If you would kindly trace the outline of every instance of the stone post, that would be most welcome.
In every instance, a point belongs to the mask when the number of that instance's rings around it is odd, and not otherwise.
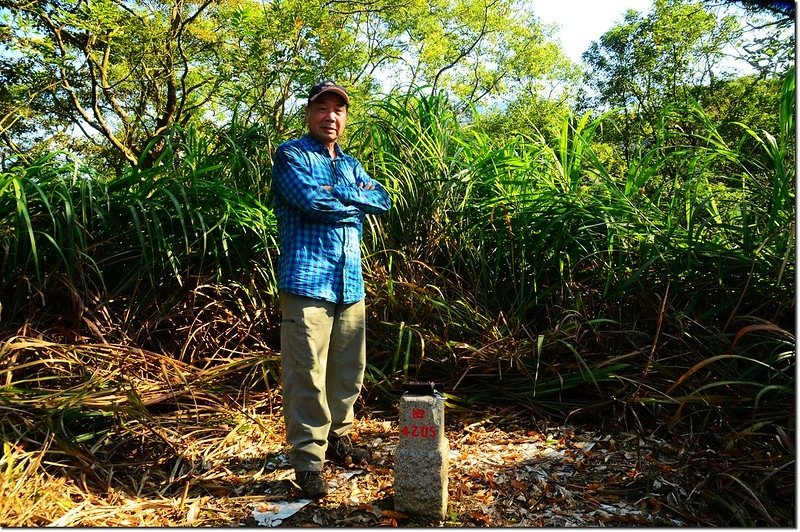
[[[444,397],[433,391],[433,385],[430,383],[430,391],[422,396],[410,391],[403,394],[400,399],[399,440],[396,453],[395,476],[395,509],[406,514],[444,519],[447,514],[448,492],[448,468],[449,446],[444,430]]]

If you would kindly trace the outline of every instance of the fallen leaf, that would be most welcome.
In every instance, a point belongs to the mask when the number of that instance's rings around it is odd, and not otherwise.
[[[649,500],[651,507],[651,511],[654,515],[655,514],[659,513],[661,510],[661,503],[656,498],[652,497]]]
[[[381,511],[383,517],[394,519],[407,519],[407,515],[401,512],[387,509]]]
[[[491,517],[486,514],[482,512],[474,511],[470,513],[470,517],[487,525],[489,525],[491,521]]]
[[[485,476],[489,484],[490,488],[494,490],[497,489],[496,485],[494,481],[494,472],[492,471],[485,471]]]
[[[315,512],[312,517],[312,521],[318,525],[323,525],[325,524],[325,520],[323,516],[322,516],[320,512]]]
[[[192,523],[196,521],[199,515],[200,511],[200,499],[195,499],[190,506],[187,512],[186,523]]]
[[[366,503],[360,503],[358,506],[359,509],[363,511],[368,512],[374,515],[379,518],[383,516],[383,511],[375,505]]]

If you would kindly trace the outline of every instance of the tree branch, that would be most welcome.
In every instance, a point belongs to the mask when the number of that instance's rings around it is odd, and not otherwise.
[[[494,0],[494,1],[485,5],[483,15],[483,20],[481,29],[473,42],[466,50],[462,50],[453,61],[438,71],[434,79],[432,86],[432,91],[435,92],[437,88],[440,76],[446,71],[454,67],[455,65],[472,52],[472,51],[485,36],[487,32],[488,16],[489,9],[499,0]]]

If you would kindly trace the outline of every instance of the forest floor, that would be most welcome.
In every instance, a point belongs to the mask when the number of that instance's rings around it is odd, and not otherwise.
[[[499,414],[474,421],[458,416],[450,421],[446,432],[450,449],[449,464],[448,517],[440,521],[405,515],[394,510],[393,485],[394,450],[398,442],[396,422],[365,419],[357,424],[358,443],[371,448],[375,461],[371,467],[351,470],[326,464],[325,475],[333,489],[327,498],[312,502],[281,522],[268,514],[280,515],[282,508],[279,501],[264,501],[255,505],[256,515],[241,523],[247,526],[267,525],[295,527],[318,526],[329,527],[344,526],[367,527],[383,526],[578,527],[616,526],[684,526],[698,523],[693,517],[688,521],[671,506],[689,495],[678,483],[680,451],[659,440],[641,441],[637,435],[624,433],[613,436],[561,426],[527,424],[517,417],[509,418]],[[265,493],[298,496],[291,469],[277,469],[274,480],[265,486]]]
[[[681,465],[681,450],[655,439],[644,441],[634,434],[623,433],[611,435],[563,426],[529,423],[522,417],[498,413],[475,420],[475,416],[451,416],[446,433],[449,441],[449,501],[447,518],[440,522],[394,512],[393,487],[394,450],[398,440],[395,422],[364,419],[356,426],[360,444],[372,448],[375,464],[347,478],[347,469],[326,465],[325,476],[334,487],[329,497],[309,504],[283,522],[279,526],[352,526],[363,527],[386,526],[577,527],[617,526],[690,526],[699,524],[696,518],[679,514],[677,501],[685,501],[691,488],[680,485],[687,480]],[[291,484],[289,470],[276,470],[276,479],[267,491]],[[280,513],[280,503],[264,501],[255,511]],[[248,519],[243,525],[258,525],[258,521]],[[291,486],[288,493],[296,493],[296,488]],[[268,519],[261,524],[277,524]]]
[[[246,411],[192,413],[170,412],[154,415],[149,426],[141,426],[135,438],[111,439],[103,470],[98,464],[76,468],[71,475],[42,477],[19,485],[19,510],[5,512],[8,525],[160,527],[196,526],[227,527],[626,527],[630,526],[677,527],[717,526],[721,523],[707,512],[700,494],[711,472],[724,468],[724,453],[682,440],[679,444],[619,429],[560,425],[534,419],[527,410],[499,409],[481,412],[447,411],[445,432],[449,443],[448,512],[444,521],[397,513],[394,506],[394,452],[399,440],[396,415],[385,412],[360,412],[351,436],[356,444],[372,449],[373,464],[360,468],[345,468],[326,463],[324,475],[332,491],[323,500],[303,500],[287,460],[282,416],[262,402]],[[58,497],[45,512],[42,494],[44,490]],[[36,511],[39,518],[20,516],[27,511]],[[26,502],[36,500],[36,509]],[[94,457],[104,453],[97,447]]]
[[[571,416],[544,418],[524,407],[447,407],[444,430],[449,444],[448,505],[444,520],[425,518],[396,512],[394,486],[395,451],[399,441],[398,408],[359,401],[352,440],[372,450],[373,462],[360,468],[345,468],[326,463],[324,475],[331,488],[329,496],[317,501],[303,500],[288,462],[279,390],[218,381],[166,357],[136,351],[125,358],[130,370],[149,377],[137,385],[137,395],[77,389],[88,410],[79,415],[65,406],[43,422],[37,409],[5,408],[5,441],[0,467],[0,526],[111,527],[562,527],[637,526],[670,527],[749,526],[794,526],[795,492],[794,443],[780,426],[734,430],[709,415],[693,426],[692,418],[669,431],[663,414],[628,402],[572,412]],[[54,344],[25,340],[25,345],[54,350],[48,361],[64,361],[65,377],[71,376],[71,351]],[[93,352],[98,368],[119,359],[119,353],[105,346]],[[42,435],[32,430],[46,422],[59,430]],[[8,437],[27,426],[31,436],[12,440]],[[15,354],[13,359],[20,368],[30,363]],[[139,408],[120,407],[136,400]],[[51,371],[59,377],[60,365]]]
[[[169,518],[162,524],[227,527],[552,527],[703,526],[702,505],[692,503],[693,489],[706,481],[708,467],[713,468],[716,454],[710,450],[707,455],[652,437],[621,431],[606,433],[600,430],[554,425],[532,419],[531,414],[509,409],[478,413],[447,412],[446,433],[449,444],[448,516],[442,521],[403,514],[394,510],[394,452],[399,439],[396,419],[362,413],[351,434],[355,443],[373,451],[373,463],[366,467],[348,469],[326,462],[324,475],[330,486],[330,495],[318,501],[303,500],[287,460],[282,419],[278,414],[257,415],[257,422],[222,423],[217,430],[228,435],[207,441],[203,458],[195,460],[179,504],[174,497]],[[154,521],[141,521],[142,512],[124,524],[151,527]],[[180,468],[172,465],[172,483],[181,483]]]

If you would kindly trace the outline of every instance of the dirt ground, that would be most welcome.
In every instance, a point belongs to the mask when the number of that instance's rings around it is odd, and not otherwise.
[[[690,483],[702,481],[702,475],[687,474],[688,458],[685,452],[653,437],[646,440],[628,432],[611,435],[571,427],[540,424],[526,416],[498,413],[492,416],[448,414],[446,433],[450,447],[449,464],[448,515],[442,522],[395,512],[393,483],[394,451],[398,442],[397,423],[368,417],[358,420],[353,435],[354,442],[369,447],[374,455],[372,466],[348,469],[327,463],[324,473],[332,491],[324,500],[302,502],[284,451],[270,456],[261,481],[242,486],[247,503],[241,505],[240,521],[226,526],[335,527],[444,527],[455,526],[506,527],[698,526],[703,524],[683,510],[691,502]]]

